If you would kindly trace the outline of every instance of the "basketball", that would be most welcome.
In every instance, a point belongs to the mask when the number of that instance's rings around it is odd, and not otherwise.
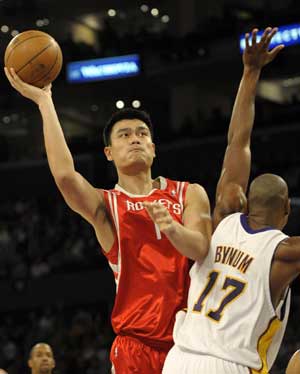
[[[14,68],[19,77],[25,82],[41,88],[54,81],[62,69],[62,53],[60,47],[53,37],[46,33],[36,30],[28,30],[17,35],[11,40],[6,49],[4,59],[5,66],[8,68]]]

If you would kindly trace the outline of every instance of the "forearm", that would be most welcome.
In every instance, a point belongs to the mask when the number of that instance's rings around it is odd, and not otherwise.
[[[46,97],[39,103],[39,107],[43,122],[43,129],[46,152],[51,172],[55,178],[57,177],[66,175],[66,174],[74,171],[74,164],[72,156],[66,142],[55,108],[53,103],[51,97]]]
[[[203,261],[208,253],[209,247],[209,243],[208,239],[203,234],[198,231],[192,230],[183,226],[179,223],[174,221],[171,229],[164,233],[170,241],[177,250],[183,255],[193,260],[198,261]]]
[[[255,68],[257,69],[245,67],[236,98],[233,109],[231,119],[230,125],[228,133],[228,144],[230,145],[233,140],[238,141],[240,145],[245,145],[242,143],[248,143],[250,139],[251,134],[254,122],[255,110],[255,98],[256,94],[257,84],[259,80],[261,69]]]

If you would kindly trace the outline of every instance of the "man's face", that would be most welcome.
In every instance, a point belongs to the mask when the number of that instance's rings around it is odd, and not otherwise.
[[[32,369],[32,373],[35,374],[50,374],[54,368],[55,367],[55,363],[52,350],[50,346],[46,344],[37,344],[34,348],[32,352],[31,356],[28,362],[28,366]]]
[[[146,124],[140,120],[136,119],[132,119],[128,120],[121,120],[114,125],[111,134],[111,145],[105,148],[105,152],[107,159],[114,162],[117,169],[130,174],[134,174],[151,167],[155,153],[155,147],[152,141],[150,130]]]

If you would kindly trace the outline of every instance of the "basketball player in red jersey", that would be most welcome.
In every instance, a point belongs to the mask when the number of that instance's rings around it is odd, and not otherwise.
[[[22,82],[13,71],[4,70],[14,88],[37,104],[42,115],[45,144],[49,166],[58,187],[70,208],[86,219],[93,227],[99,242],[115,275],[116,287],[116,297],[112,315],[112,325],[117,336],[111,350],[112,371],[118,374],[160,374],[166,354],[173,344],[172,331],[176,312],[186,305],[186,297],[189,282],[187,257],[198,260],[205,256],[208,251],[211,231],[210,205],[205,191],[200,185],[174,181],[161,177],[153,179],[151,173],[151,166],[156,153],[152,138],[152,127],[150,117],[145,112],[129,109],[120,111],[113,115],[104,130],[105,152],[107,159],[114,162],[118,175],[118,182],[114,189],[108,191],[94,187],[75,170],[74,163],[63,134],[51,96],[51,86],[40,89]],[[161,232],[156,224],[152,222],[144,206],[144,201],[156,201],[167,208],[175,223],[173,232]]]

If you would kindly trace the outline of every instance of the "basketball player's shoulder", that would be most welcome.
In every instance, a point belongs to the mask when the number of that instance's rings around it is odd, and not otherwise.
[[[160,180],[161,187],[164,188],[164,186],[177,186],[179,184],[189,184],[189,182],[187,181],[181,181],[160,176],[161,177],[155,178]]]
[[[186,180],[182,181],[170,179],[168,178],[160,177],[161,179],[161,181],[165,180],[165,184],[169,187],[174,187],[178,189],[182,188],[183,187],[189,191],[194,192],[206,193],[206,191],[204,187],[198,183],[192,183]],[[162,181],[161,184],[163,187],[164,183]]]
[[[287,367],[286,372],[286,374],[299,374],[300,372],[300,350],[297,350],[293,355],[290,360]]]
[[[181,196],[185,195],[186,190],[188,186],[188,182],[175,180],[160,176],[154,180],[159,182],[157,185],[159,190],[163,193],[165,193],[169,194],[174,197],[177,196]]]
[[[202,194],[207,194],[205,188],[201,185],[197,183],[189,183],[188,186],[188,192]]]
[[[190,183],[187,187],[186,193],[186,197],[188,200],[199,199],[203,201],[204,202],[208,202],[208,196],[206,191],[204,187],[201,185],[197,183]]]
[[[275,255],[275,259],[277,260],[290,262],[292,259],[292,261],[296,266],[300,259],[300,238],[299,236],[291,237],[288,236],[283,233],[279,230],[276,230],[279,238],[282,236],[282,240],[279,242]]]

